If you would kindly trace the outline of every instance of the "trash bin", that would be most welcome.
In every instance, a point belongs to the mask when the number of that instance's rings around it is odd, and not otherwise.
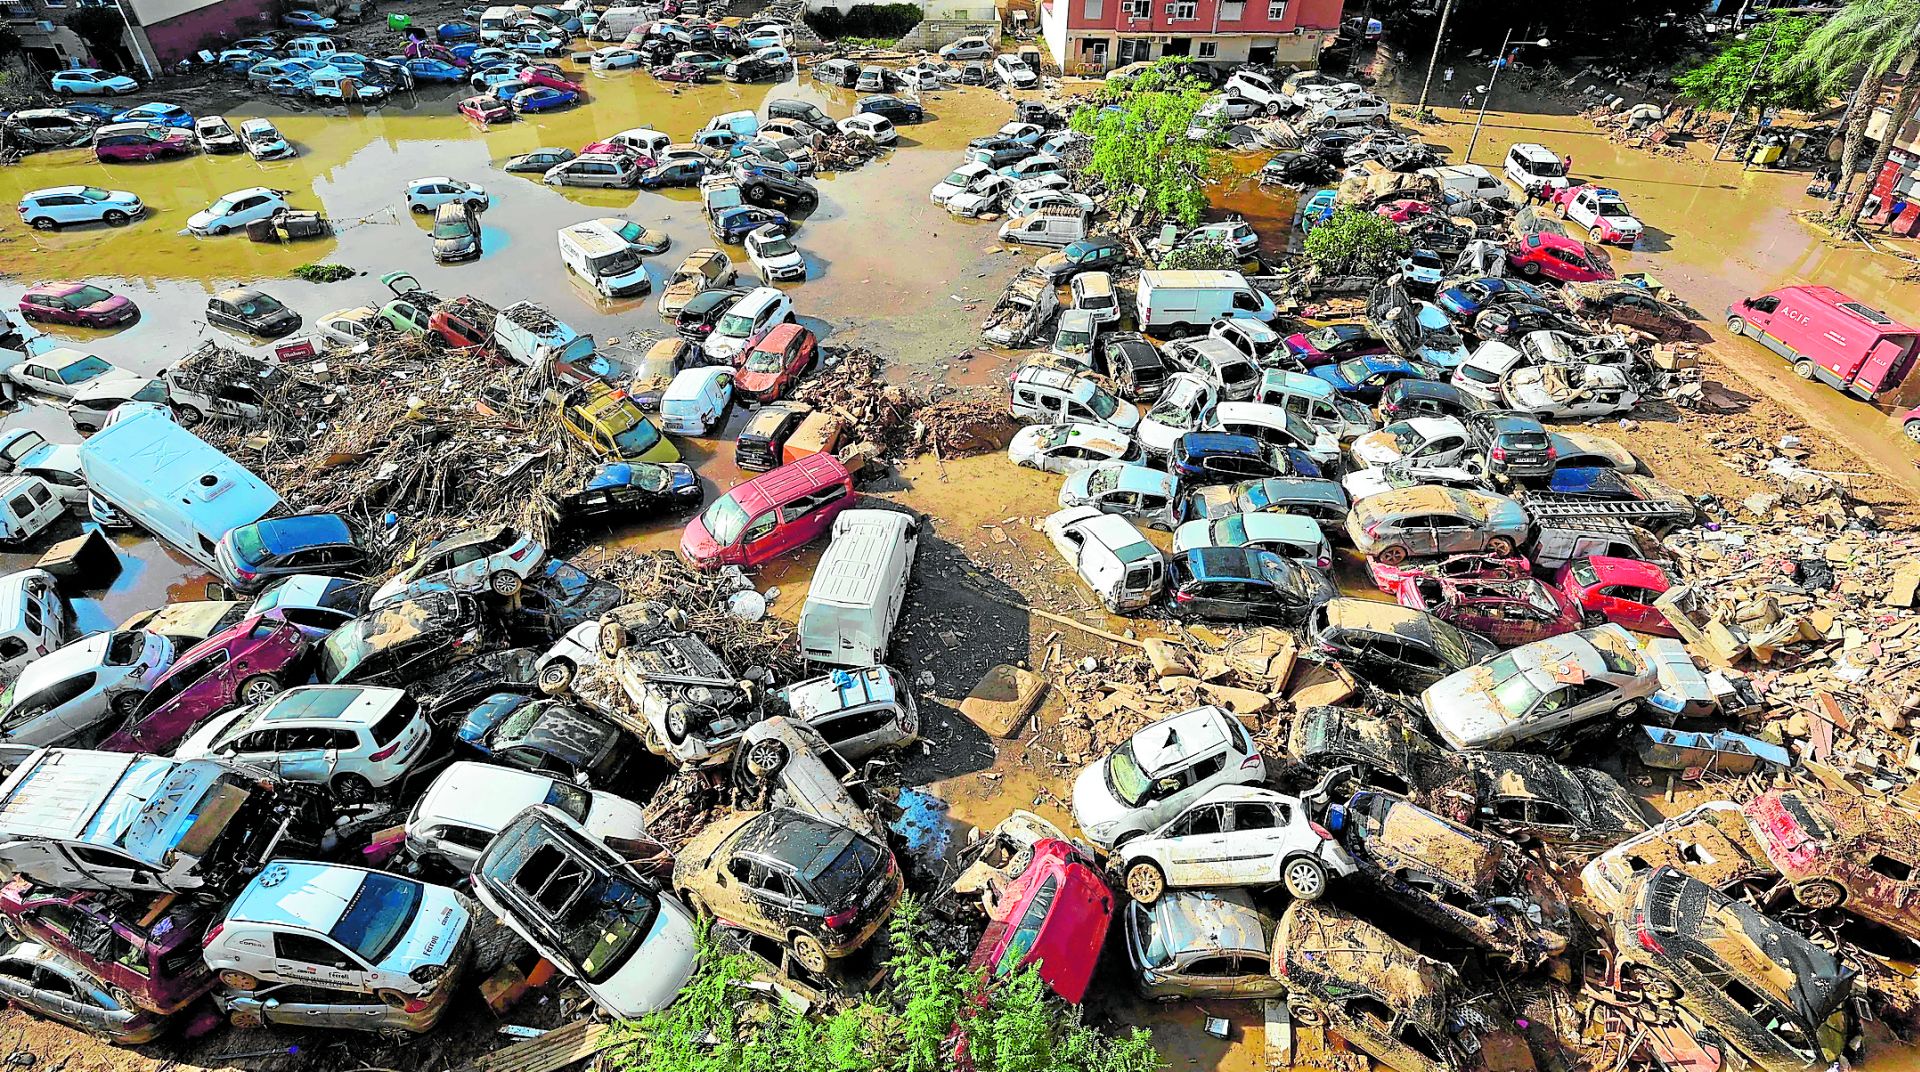
[[[387,26],[390,31],[399,32],[406,32],[412,26],[412,19],[409,14],[394,12],[387,15]]]
[[[1779,160],[1783,153],[1783,147],[1775,140],[1770,139],[1753,144],[1748,163],[1756,165],[1770,165]]]

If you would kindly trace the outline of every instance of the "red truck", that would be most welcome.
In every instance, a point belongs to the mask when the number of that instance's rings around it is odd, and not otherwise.
[[[1897,323],[1882,312],[1827,286],[1790,286],[1743,300],[1727,309],[1727,325],[1731,332],[1754,338],[1792,363],[1800,378],[1819,381],[1864,400],[1897,389],[1920,356],[1920,329]]]

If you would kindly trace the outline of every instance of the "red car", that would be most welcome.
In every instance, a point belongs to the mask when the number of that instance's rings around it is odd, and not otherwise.
[[[120,162],[145,161],[190,155],[196,147],[193,133],[189,130],[144,123],[123,123],[104,126],[95,131],[93,146],[96,157],[100,162]]]
[[[482,123],[491,123],[511,120],[515,114],[508,104],[493,97],[482,95],[478,95],[461,100],[458,106],[458,113]]]
[[[517,79],[526,86],[540,86],[578,92],[580,87],[565,77],[557,68],[544,65],[529,65],[518,69]]]
[[[654,158],[637,150],[633,145],[606,141],[598,141],[584,146],[578,155],[584,156],[591,154],[620,154],[632,158],[641,170],[650,169],[656,165]]]
[[[774,327],[750,350],[745,353],[735,385],[735,393],[755,402],[766,403],[781,399],[817,359],[818,339],[810,330],[797,324],[785,323]]]
[[[1652,603],[1673,584],[1661,566],[1641,560],[1609,556],[1590,556],[1568,562],[1557,571],[1556,582],[1562,593],[1581,609],[1589,623],[1612,622],[1639,633],[1677,638],[1678,632]]]
[[[707,507],[683,532],[680,552],[696,568],[713,570],[727,564],[756,567],[828,533],[836,516],[855,501],[851,475],[843,463],[830,454],[814,454],[777,468],[736,486]]]
[[[651,69],[651,74],[656,80],[668,82],[693,83],[703,83],[706,79],[705,71],[690,63],[673,63]]]
[[[188,649],[141,700],[130,719],[98,746],[105,751],[169,753],[193,726],[207,717],[239,705],[263,703],[290,685],[305,681],[312,644],[299,627],[271,615],[254,615]]]
[[[1001,895],[988,902],[989,924],[969,963],[969,970],[984,970],[988,986],[1037,961],[1040,976],[1057,995],[1069,1003],[1081,1003],[1100,955],[1113,912],[1113,895],[1098,872],[1075,846],[1054,837],[1035,843],[1030,863]]]
[[[1395,594],[1403,584],[1414,578],[1455,580],[1520,580],[1532,576],[1532,564],[1525,556],[1498,557],[1485,554],[1467,553],[1452,555],[1438,560],[1404,561],[1397,566],[1385,564],[1370,558],[1367,565],[1376,586],[1385,593]]]
[[[1431,214],[1435,211],[1433,206],[1423,201],[1408,199],[1400,199],[1376,207],[1375,213],[1397,223],[1407,222],[1417,217]]]
[[[1920,937],[1920,824],[1900,809],[1866,797],[1835,808],[1815,792],[1803,790],[1770,790],[1743,804],[1742,811],[1766,855],[1801,905],[1818,910],[1844,906],[1849,914],[1880,924],[1910,938]]]
[[[1582,625],[1580,610],[1551,585],[1534,578],[1507,580],[1459,580],[1413,577],[1400,584],[1393,593],[1401,605],[1428,612],[1453,625],[1482,634],[1503,647],[1527,644],[1576,630]]]
[[[1562,282],[1590,282],[1613,279],[1613,272],[1605,257],[1598,249],[1568,237],[1548,232],[1535,232],[1513,240],[1508,244],[1507,253],[1508,264],[1521,275],[1529,279],[1545,278]]]
[[[21,313],[29,321],[51,322],[99,328],[110,327],[131,321],[139,315],[139,309],[133,301],[94,285],[80,282],[63,281],[43,284],[28,290],[17,304]]]
[[[1336,363],[1352,358],[1390,354],[1390,350],[1385,342],[1374,334],[1368,326],[1355,323],[1337,323],[1286,336],[1282,342],[1289,354],[1307,368]]]
[[[173,900],[153,918],[144,918],[146,907],[134,908],[127,902],[99,892],[76,892],[39,886],[18,877],[0,890],[0,911],[11,929],[60,953],[127,997],[133,1005],[159,1015],[169,1015],[189,1005],[211,990],[217,980],[200,954],[201,940],[219,909],[186,898]]]

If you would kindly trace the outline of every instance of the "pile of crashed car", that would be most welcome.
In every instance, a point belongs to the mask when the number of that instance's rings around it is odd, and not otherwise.
[[[1078,211],[987,320],[987,340],[1016,349],[1008,406],[1028,424],[1008,447],[1012,462],[1063,475],[1058,510],[1039,527],[1109,613],[1182,622],[1196,655],[1173,668],[1149,649],[1162,694],[1197,695],[1226,668],[1198,637],[1225,624],[1299,629],[1300,659],[1330,668],[1351,706],[1301,709],[1277,732],[1264,696],[1173,711],[1115,700],[1068,716],[1111,747],[1074,778],[1071,811],[1088,847],[1026,815],[1013,825],[1036,861],[1052,853],[1126,893],[1124,949],[1141,990],[1160,998],[1287,996],[1294,1024],[1327,1028],[1391,1068],[1422,1071],[1486,1066],[1480,1035],[1501,1022],[1518,1025],[1539,1054],[1566,1044],[1607,1047],[1602,1063],[1816,1070],[1858,1055],[1860,928],[1890,928],[1896,947],[1920,938],[1912,908],[1914,810],[1839,775],[1790,777],[1796,759],[1779,742],[1738,732],[1762,706],[1752,683],[1718,661],[1707,671],[1682,641],[1701,636],[1665,536],[1705,522],[1693,498],[1650,477],[1618,442],[1546,422],[1621,417],[1689,376],[1688,317],[1647,279],[1614,281],[1602,251],[1567,235],[1562,218],[1582,223],[1594,239],[1631,243],[1638,233],[1617,192],[1569,180],[1560,157],[1535,144],[1510,149],[1505,184],[1478,167],[1390,171],[1364,161],[1302,207],[1307,228],[1338,204],[1380,213],[1410,235],[1414,252],[1367,292],[1363,319],[1286,327],[1262,281],[1231,271],[1164,271],[1136,263],[1137,244]],[[1614,774],[1565,762],[1596,762],[1644,784],[1773,772],[1720,789],[1746,803],[1712,802],[1653,827]],[[1231,219],[1169,238],[1254,251],[1252,228]],[[1333,578],[1349,547],[1386,600],[1342,596]],[[1044,966],[1098,955],[1106,913]],[[1319,120],[1372,104],[1350,95],[1314,106]],[[1514,212],[1530,186],[1562,210]]]

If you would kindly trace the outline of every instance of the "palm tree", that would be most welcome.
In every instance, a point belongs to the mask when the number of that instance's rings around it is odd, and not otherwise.
[[[1858,78],[1854,104],[1849,108],[1842,163],[1842,194],[1852,182],[1864,133],[1888,75],[1904,67],[1907,72],[1895,101],[1889,123],[1866,173],[1871,177],[1884,167],[1894,141],[1920,101],[1920,0],[1853,0],[1810,35],[1794,59],[1795,69],[1826,71],[1823,83],[1830,91]],[[1849,222],[1856,220],[1873,185],[1868,181],[1835,215]]]

